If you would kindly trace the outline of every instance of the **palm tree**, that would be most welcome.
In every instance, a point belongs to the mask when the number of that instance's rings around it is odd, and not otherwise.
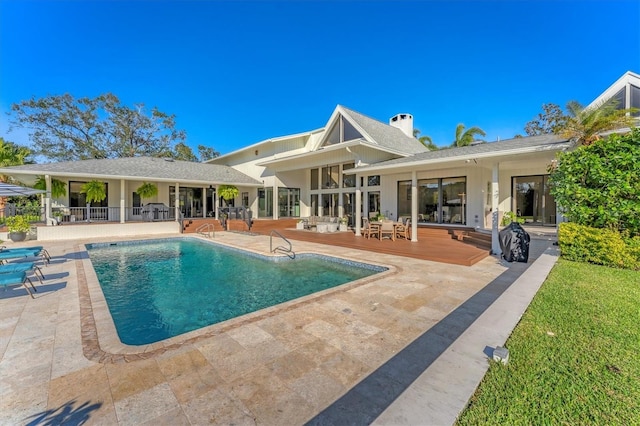
[[[6,141],[0,136],[0,167],[7,167],[21,165],[28,163],[27,158],[31,153],[29,148],[17,145],[11,142]],[[7,182],[11,180],[10,176],[0,175],[0,181]]]
[[[418,129],[414,129],[413,132],[414,137],[418,139],[425,147],[431,151],[438,150],[438,146],[434,144],[431,137],[426,135],[419,137],[417,136],[422,132]]]
[[[601,133],[611,130],[634,126],[634,117],[630,114],[635,111],[628,109],[618,109],[617,101],[614,99],[591,108],[584,108],[581,104],[576,101],[570,101],[566,107],[569,117],[565,125],[559,132],[562,136],[576,140],[579,144],[588,145],[601,138]]]
[[[468,146],[476,140],[475,135],[486,136],[486,133],[480,128],[476,126],[470,128],[465,131],[465,125],[461,123],[457,125],[455,135],[455,139],[452,144],[452,147],[461,147]]]

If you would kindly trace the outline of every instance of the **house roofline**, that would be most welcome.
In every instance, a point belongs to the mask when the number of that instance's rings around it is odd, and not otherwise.
[[[358,168],[347,170],[350,174],[354,173],[389,170],[403,168],[410,168],[418,166],[472,160],[495,158],[517,154],[526,154],[547,151],[562,151],[572,147],[573,143],[569,141],[567,142],[533,146],[525,148],[519,148],[507,150],[502,150],[494,152],[478,153],[469,153],[463,155],[439,158],[418,160],[414,161],[398,163],[365,166]]]

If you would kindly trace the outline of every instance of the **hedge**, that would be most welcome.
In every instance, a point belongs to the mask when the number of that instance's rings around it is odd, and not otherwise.
[[[559,227],[558,238],[562,257],[574,261],[586,262],[611,267],[635,270],[640,270],[640,236],[629,237],[627,233],[622,233],[608,229],[595,228],[568,222],[570,223],[561,223]]]

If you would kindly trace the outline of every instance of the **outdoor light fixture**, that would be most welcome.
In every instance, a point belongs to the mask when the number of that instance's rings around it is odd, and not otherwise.
[[[501,362],[506,365],[508,361],[509,357],[509,350],[503,347],[498,346],[494,349],[493,354],[493,360],[497,362]]]

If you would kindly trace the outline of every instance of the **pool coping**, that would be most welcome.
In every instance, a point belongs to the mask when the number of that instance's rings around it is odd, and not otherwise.
[[[81,333],[83,353],[87,359],[100,363],[125,363],[153,358],[169,351],[176,350],[187,344],[192,344],[242,326],[330,297],[402,272],[400,267],[367,260],[366,262],[344,256],[332,255],[311,251],[302,251],[297,254],[308,254],[334,258],[361,264],[368,264],[387,269],[373,275],[304,296],[215,324],[210,325],[157,342],[141,345],[128,345],[121,342],[94,269],[85,244],[76,244],[75,249],[81,255],[75,260],[78,282],[78,294],[80,305]],[[266,257],[280,258],[284,256],[259,251],[216,240],[216,244]],[[211,242],[207,239],[200,236],[168,236],[162,239],[187,238]],[[139,240],[159,240],[157,236]]]

